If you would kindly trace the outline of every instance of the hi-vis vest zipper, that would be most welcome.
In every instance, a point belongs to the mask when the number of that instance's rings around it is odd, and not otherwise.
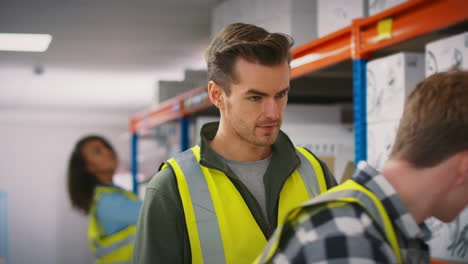
[[[362,207],[369,215],[385,232],[386,239],[392,248],[398,262],[402,264],[403,262],[401,253],[396,234],[390,218],[385,208],[382,203],[374,194],[364,187],[352,180],[347,181],[331,189],[326,193],[290,211],[286,217],[284,222],[290,222],[296,219],[306,211],[308,215],[312,215],[324,207],[342,206],[348,203],[354,203]],[[255,264],[262,263],[269,263],[276,252],[279,244],[283,226],[279,226],[270,240],[262,254],[254,262]]]
[[[252,263],[266,245],[267,241],[264,235],[239,192],[228,177],[221,171],[200,165],[200,149],[198,145],[188,150],[167,161],[174,171],[177,181],[178,189],[181,197],[191,248],[192,264],[216,264],[225,263],[229,264]],[[296,152],[301,161],[300,166],[288,177],[283,186],[280,194],[278,210],[278,225],[282,224],[287,212],[314,197],[326,191],[326,184],[322,169],[318,160],[305,149],[296,147]]]
[[[134,200],[138,200],[138,197],[132,193],[127,191],[112,187],[102,186],[96,186],[94,192],[93,204],[90,211],[90,220],[88,230],[88,240],[91,251],[95,254],[98,264],[131,264],[134,244],[135,239],[136,225],[132,225],[120,231],[108,236],[104,236],[105,233],[97,218],[96,211],[96,205],[103,194],[110,193],[120,193],[130,199]]]

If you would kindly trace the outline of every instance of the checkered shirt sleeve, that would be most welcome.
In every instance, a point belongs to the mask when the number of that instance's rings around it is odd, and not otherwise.
[[[279,264],[296,263],[346,264],[351,263],[359,264],[374,263],[398,263],[390,246],[386,243],[384,232],[365,212],[362,208],[355,204],[345,204],[338,207],[327,206],[314,213],[312,217],[305,211],[293,222],[285,227],[279,243],[279,247],[273,258],[271,263]]]

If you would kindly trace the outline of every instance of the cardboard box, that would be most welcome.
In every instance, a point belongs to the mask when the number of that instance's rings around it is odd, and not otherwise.
[[[342,178],[348,162],[350,161],[354,161],[354,137],[353,130],[347,125],[337,123],[335,124],[331,124],[312,122],[309,121],[304,123],[284,123],[282,129],[289,137],[295,146],[304,147],[313,152],[313,154],[323,159],[333,174],[338,182],[340,182]]]
[[[404,2],[408,0],[369,0],[369,12],[368,12],[370,16],[381,12],[387,9],[391,8]]]
[[[207,85],[207,71],[203,70],[198,70],[186,69],[185,72],[185,79],[182,81],[173,81],[161,80],[158,82],[157,93],[157,98],[159,99],[156,101],[160,103],[196,88]]]
[[[212,13],[211,32],[211,36],[214,37],[219,30],[226,25],[238,22],[243,22],[242,20],[241,5],[239,1],[229,0],[220,2],[213,10]]]
[[[318,37],[322,37],[329,34],[341,29],[347,26],[351,25],[353,19],[358,18],[362,18],[367,16],[367,0],[318,0],[317,4],[318,28]]]
[[[467,244],[468,228],[468,209],[465,209],[456,219],[456,220],[450,223],[444,223],[434,218],[426,220],[427,225],[431,231],[431,238],[428,242],[431,254],[431,258],[445,261],[449,261],[449,263],[468,263],[468,248]]]
[[[325,163],[331,172],[335,174],[335,157],[333,156],[319,156],[318,158]],[[336,175],[335,176],[336,178]]]
[[[403,52],[370,61],[367,65],[367,122],[372,123],[385,121],[389,121],[401,118],[406,98],[415,87],[424,77],[424,55],[421,53],[415,53]]]
[[[355,170],[355,163],[352,161],[348,161],[345,167],[343,174],[339,183],[342,183],[349,179],[351,179],[353,177]]]
[[[426,77],[431,75],[437,72],[441,72],[450,70],[453,68],[457,68],[463,70],[468,70],[468,32],[467,32],[432,42],[426,45],[426,69],[425,73]]]
[[[383,164],[387,160],[392,149],[398,128],[399,124],[399,120],[394,120],[392,121],[388,121],[377,123],[368,124],[367,129],[367,159],[369,164],[378,170],[382,169]]]
[[[158,102],[160,103],[179,95],[193,89],[193,87],[188,83],[186,83],[182,81],[170,81],[160,80],[159,82],[158,80],[157,94]]]
[[[317,37],[317,31],[316,0],[228,0],[221,3],[214,8],[212,16],[212,37],[225,25],[238,22],[253,24],[260,26],[271,32],[278,32],[287,34],[293,37],[295,41],[295,46],[299,46],[312,40]]]
[[[300,46],[317,38],[317,4],[316,0],[291,0],[283,1],[282,3],[275,6],[268,1],[263,0],[259,8],[263,7],[270,11],[264,17],[257,19],[257,24],[272,32],[278,32],[290,35],[294,40],[294,47]]]
[[[343,164],[345,166],[336,168],[336,161],[341,162],[338,157],[330,156],[319,156],[318,158],[326,164],[329,169],[333,174],[337,182],[338,183],[342,183],[349,179],[351,179],[354,174],[355,170],[354,162],[351,160],[345,160]]]
[[[208,82],[208,78],[207,71],[205,70],[198,70],[186,69],[185,71],[185,75],[184,82],[192,89],[198,88],[204,86],[206,87]]]

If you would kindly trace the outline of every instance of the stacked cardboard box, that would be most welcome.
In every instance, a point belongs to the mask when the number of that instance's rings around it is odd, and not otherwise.
[[[468,248],[467,244],[468,228],[468,209],[465,209],[452,223],[445,223],[440,221],[435,218],[430,218],[425,222],[431,231],[431,237],[428,242],[432,258],[447,261],[447,263],[468,263]]]
[[[318,0],[317,4],[318,28],[318,37],[322,37],[352,24],[353,19],[366,17],[368,11],[367,0]]]
[[[381,12],[400,4],[409,0],[369,0],[369,15],[373,15]]]
[[[158,90],[157,98],[158,98],[157,102],[161,103],[176,96],[186,92],[192,89],[193,87],[182,81],[175,81],[159,80],[158,83],[157,92]]]
[[[453,36],[429,43],[426,46],[426,77],[431,75],[437,72],[441,72],[450,70],[456,68],[462,70],[468,70],[468,32],[464,32],[464,33]]]
[[[367,129],[368,139],[367,146],[368,160],[370,164],[380,170],[384,161],[387,159],[393,145],[400,119],[403,111],[405,100],[411,91],[415,88],[416,84],[424,78],[424,55],[421,53],[412,53],[404,52],[371,61],[367,64]]]
[[[253,24],[260,26],[271,32],[281,32],[292,36],[295,41],[295,46],[299,46],[312,40],[317,37],[317,31],[316,0],[226,0],[214,8],[212,16],[212,35],[216,34],[223,26],[233,23],[239,22]]]
[[[207,85],[207,70],[196,70],[186,69],[185,72],[185,76],[183,81],[174,81],[160,80],[158,83],[158,87],[156,88],[157,92],[157,99],[156,101],[160,103],[165,101],[176,96],[189,91],[196,88]]]

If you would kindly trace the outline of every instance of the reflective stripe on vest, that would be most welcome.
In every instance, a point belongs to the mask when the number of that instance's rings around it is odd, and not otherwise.
[[[308,212],[308,214],[312,214],[327,204],[334,203],[342,203],[337,206],[340,206],[349,203],[355,203],[362,207],[373,220],[384,230],[386,238],[392,248],[399,263],[403,263],[397,238],[390,218],[387,213],[385,208],[379,199],[371,192],[361,185],[352,180],[349,180],[344,183],[331,189],[326,193],[310,201],[291,211],[286,218],[288,223],[298,218],[305,209],[311,208],[312,212]],[[277,250],[282,232],[282,227],[279,227],[268,243],[262,254],[254,263],[264,263],[269,262]]]
[[[192,263],[251,263],[267,243],[264,235],[239,192],[228,177],[221,171],[199,165],[200,155],[200,148],[196,146],[167,161],[175,173],[184,211],[191,249]],[[298,206],[312,197],[326,190],[326,185],[320,164],[306,149],[298,148],[296,152],[301,160],[301,165],[285,182],[281,191],[278,209],[278,224],[283,222],[284,217],[289,210]]]
[[[118,193],[123,195],[132,200],[138,200],[137,196],[130,192],[113,187],[103,186],[96,186],[94,192],[93,204],[90,210],[90,221],[88,229],[88,237],[90,249],[95,255],[99,264],[103,263],[122,264],[131,263],[134,242],[135,240],[136,225],[129,226],[122,230],[110,235],[106,236],[102,227],[98,220],[96,212],[96,206],[102,195],[109,193]]]
[[[296,147],[296,155],[300,158],[301,164],[297,169],[303,181],[310,197],[314,197],[318,195],[327,191],[327,188],[325,180],[322,169],[316,170],[313,168],[321,168],[319,161],[311,154],[305,149],[300,147]],[[315,177],[312,177],[306,175],[311,175]]]
[[[95,249],[96,247],[95,254],[96,258],[100,259],[106,256],[120,248],[124,247],[133,243],[134,243],[135,239],[135,234],[134,234],[130,236],[129,236],[123,240],[121,240],[106,247],[99,245],[99,244],[95,239],[94,243]]]

